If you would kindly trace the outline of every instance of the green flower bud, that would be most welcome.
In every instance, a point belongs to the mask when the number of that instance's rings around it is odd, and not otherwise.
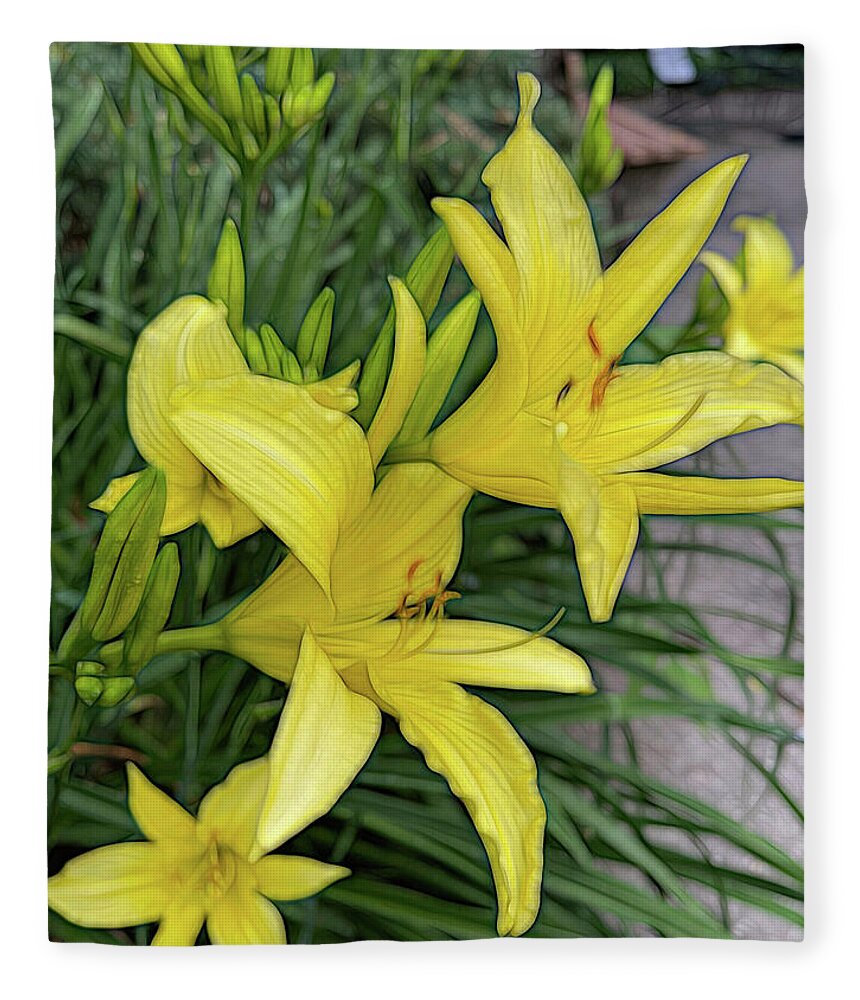
[[[453,261],[454,249],[446,230],[443,226],[427,242],[415,258],[407,273],[405,281],[407,287],[415,299],[426,319],[432,314],[438,302]],[[383,394],[393,355],[395,323],[395,314],[392,306],[365,361],[358,387],[359,405],[351,415],[365,430],[369,427]]]
[[[203,46],[199,45],[179,45],[179,48],[182,54],[188,62],[200,62],[203,58]]]
[[[239,135],[243,153],[246,160],[253,161],[260,155],[260,147],[256,139],[248,126],[244,120],[237,120],[235,128]]]
[[[88,706],[92,706],[98,701],[102,694],[104,689],[104,683],[100,678],[86,676],[76,678],[75,683],[75,689],[77,694],[81,701]]]
[[[103,663],[96,661],[79,661],[76,665],[76,676],[80,677],[85,676],[98,676],[105,673],[106,668]]]
[[[257,374],[269,374],[268,365],[262,343],[258,334],[250,328],[245,328],[245,354],[250,367],[253,372]]]
[[[206,46],[204,50],[204,61],[213,89],[217,105],[226,118],[235,123],[241,120],[243,116],[242,98],[235,64],[232,52],[229,46]]]
[[[424,370],[417,392],[399,433],[393,443],[394,447],[419,441],[427,435],[453,384],[473,335],[481,305],[481,298],[476,289],[459,301],[447,314],[429,338]]]
[[[215,85],[211,75],[203,78],[200,62],[192,62],[193,78],[175,45],[132,43],[131,48],[140,63],[154,80],[177,96],[188,110],[201,122],[218,142],[234,157],[239,155],[239,150],[225,119],[212,108],[197,86]],[[210,47],[201,47],[207,68],[211,62]],[[241,109],[241,97],[238,104]]]
[[[269,324],[262,324],[259,332],[259,336],[269,374],[280,377],[282,357],[284,352],[284,345],[274,328]]]
[[[270,47],[268,51],[265,68],[265,86],[269,94],[279,97],[286,90],[290,76],[290,69],[293,53],[293,48]]]
[[[264,93],[262,96],[266,118],[267,133],[270,141],[274,141],[281,129],[281,112],[278,100],[269,93]]]
[[[134,673],[146,664],[153,657],[157,639],[163,630],[169,617],[180,574],[180,564],[177,544],[171,542],[165,545],[158,554],[149,575],[139,609],[124,637],[123,659],[127,668]]]
[[[313,51],[308,48],[295,48],[293,52],[290,68],[290,88],[297,93],[314,82],[315,75]]]
[[[312,107],[314,116],[322,113],[328,101],[333,90],[336,78],[334,72],[327,72],[318,80],[314,86],[312,100]]]
[[[318,378],[324,369],[329,347],[332,327],[335,292],[327,286],[316,298],[305,315],[299,333],[296,348],[296,356],[305,373],[313,372],[313,377]]]
[[[170,73],[162,66],[161,61],[152,50],[156,48],[166,49],[174,46],[163,46],[145,45],[139,42],[131,42],[131,49],[147,73],[158,83],[172,91],[176,91],[177,85]],[[181,64],[182,60],[177,51],[177,56]]]
[[[292,100],[289,115],[284,114],[291,126],[298,129],[309,123],[315,115],[311,109],[314,84],[308,84],[300,90],[292,92]]]
[[[243,107],[243,113],[245,121],[261,145],[265,145],[267,135],[266,114],[262,96],[254,79],[250,74],[244,73],[240,79]]]
[[[150,468],[143,473],[107,518],[96,552],[90,583],[80,609],[82,627],[97,641],[103,642],[123,632],[136,612],[156,553],[166,500],[166,486],[163,472]]]
[[[604,65],[599,72],[592,89],[579,149],[577,173],[580,186],[587,195],[607,189],[616,180],[623,166],[623,153],[614,147],[613,137],[608,122],[608,109],[612,98],[614,74],[610,65]]]
[[[110,677],[103,681],[103,690],[98,701],[99,706],[107,708],[114,707],[126,699],[135,689],[135,680],[131,677]]]
[[[299,384],[303,382],[303,373],[295,354],[288,348],[284,346],[283,354],[281,360],[281,377],[285,380]]]
[[[209,274],[207,288],[208,297],[212,300],[222,302],[226,305],[228,324],[241,349],[244,342],[245,274],[243,253],[237,226],[231,219],[227,219],[224,224],[221,237],[216,251],[215,260]]]
[[[63,751],[51,751],[48,755],[48,762],[47,773],[50,775],[60,772],[73,758],[71,752],[67,750]]]
[[[291,115],[294,97],[292,91],[286,90],[281,97],[280,108],[283,119],[286,122],[291,123]]]
[[[288,119],[293,128],[302,128],[319,116],[325,107],[334,85],[335,78],[333,73],[327,73],[314,84],[309,84],[295,93]]]

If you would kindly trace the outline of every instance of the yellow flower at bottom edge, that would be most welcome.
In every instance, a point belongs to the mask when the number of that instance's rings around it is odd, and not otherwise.
[[[804,299],[803,268],[794,269],[793,254],[785,236],[771,219],[740,216],[733,221],[732,227],[744,234],[742,260],[738,264],[710,251],[703,252],[699,258],[713,276],[728,302],[729,311],[723,326],[725,352],[745,360],[770,362],[802,382],[804,374]]]
[[[270,675],[292,685],[270,753],[271,774],[257,834],[258,852],[284,841],[320,815],[313,790],[324,784],[335,797],[347,788],[366,761],[378,738],[382,711],[396,719],[405,738],[423,752],[428,765],[446,778],[453,792],[463,801],[487,850],[498,897],[498,933],[522,935],[534,922],[540,903],[546,811],[538,789],[535,762],[526,746],[503,714],[461,685],[583,693],[594,692],[589,669],[581,658],[550,639],[509,626],[443,617],[444,604],[455,595],[446,589],[459,561],[462,542],[462,516],[472,492],[428,463],[392,467],[381,480],[362,516],[341,535],[332,563],[333,609],[303,566],[289,556],[261,586],[219,623],[164,633],[158,649],[217,648],[235,654]],[[287,776],[303,770],[314,775],[313,788],[292,786]]]
[[[667,514],[735,513],[802,505],[803,484],[783,479],[720,479],[662,474],[649,471],[700,450],[720,438],[777,423],[802,423],[803,387],[774,367],[743,362],[719,352],[679,354],[658,364],[618,365],[624,351],[645,327],[694,260],[715,223],[747,158],[741,155],[722,162],[694,181],[638,235],[608,270],[603,272],[586,203],[560,157],[533,126],[532,115],[541,91],[537,79],[520,73],[520,114],[511,137],[482,173],[507,242],[503,242],[475,208],[460,199],[436,199],[433,203],[489,313],[497,338],[497,360],[476,392],[427,439],[392,456],[398,460],[429,460],[474,489],[515,502],[560,510],[570,531],[589,612],[596,622],[609,619],[637,542],[640,513]]]
[[[202,521],[218,548],[228,546],[267,525],[299,557],[327,591],[331,556],[341,524],[356,514],[368,500],[374,482],[367,442],[359,426],[344,411],[357,405],[357,394],[342,387],[340,375],[306,387],[252,373],[229,329],[223,307],[199,296],[184,296],[166,307],[139,335],[128,371],[127,407],[130,432],[144,460],[165,473],[168,494],[161,533],[169,535]],[[139,472],[113,481],[92,506],[109,513],[138,477]]]
[[[261,805],[268,784],[268,760],[263,758],[238,766],[202,799],[196,819],[150,782],[132,763],[127,766],[129,807],[147,842],[122,843],[99,848],[71,860],[48,882],[49,906],[66,919],[81,927],[115,929],[159,922],[153,945],[193,945],[204,923],[212,944],[286,944],[286,933],[281,914],[270,900],[290,901],[307,898],[351,873],[345,868],[297,856],[272,855],[249,861]],[[331,801],[319,803],[324,813],[331,806]],[[295,783],[307,783],[304,775]]]

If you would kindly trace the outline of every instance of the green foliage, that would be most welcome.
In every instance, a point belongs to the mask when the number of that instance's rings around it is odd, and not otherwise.
[[[479,171],[509,128],[515,70],[537,68],[531,53],[316,52],[181,49],[189,84],[157,82],[123,46],[55,45],[51,56],[57,118],[57,237],[51,648],[56,650],[86,592],[104,516],[87,507],[111,479],[142,468],[127,431],[124,403],[126,364],[141,326],[177,295],[220,287],[234,323],[252,327],[266,366],[274,355],[284,378],[331,374],[356,357],[366,358],[365,379],[384,377],[391,358],[388,274],[402,275],[439,228],[428,202],[434,194],[467,196],[487,209]],[[799,739],[784,723],[781,681],[801,671],[794,657],[799,583],[788,569],[781,541],[799,526],[781,515],[732,517],[731,526],[770,543],[770,556],[720,540],[725,518],[696,518],[683,541],[664,542],[645,525],[641,545],[647,587],[623,595],[612,623],[589,622],[559,515],[481,497],[469,507],[455,613],[540,629],[561,606],[567,609],[552,635],[590,660],[603,693],[589,698],[482,691],[504,711],[535,753],[549,816],[543,905],[531,936],[731,935],[735,902],[800,924],[803,875],[796,861],[714,806],[655,779],[638,763],[636,726],[653,718],[683,720],[723,739],[725,751],[741,753],[799,816],[800,809],[779,780],[780,754]],[[121,758],[143,761],[148,775],[190,808],[238,762],[266,753],[285,694],[283,686],[226,655],[167,654],[145,663],[153,628],[216,619],[273,569],[283,552],[268,533],[258,533],[218,555],[199,525],[165,546],[125,616],[133,623],[125,670],[106,655],[107,680],[132,680],[132,690],[105,692],[103,673],[78,670],[91,706],[75,696],[74,675],[56,671],[50,698],[49,843],[53,868],[81,850],[139,835],[125,805]],[[393,728],[332,812],[298,836],[289,851],[349,864],[357,874],[310,901],[280,906],[294,942],[493,936],[495,903],[486,855],[464,809]],[[713,619],[743,621],[742,614],[669,597],[662,572],[667,556],[700,566],[722,558],[757,566],[785,589],[785,619],[759,623],[775,636],[775,655],[750,657],[721,639]],[[444,416],[474,387],[493,359],[493,337],[462,274],[456,267],[447,279],[423,281],[434,376],[425,393]],[[250,161],[238,119],[257,137],[272,127],[271,95],[281,95],[277,121],[300,121],[320,95],[312,92],[334,70],[338,76],[325,113],[270,159],[264,174],[237,167]],[[633,347],[631,357],[663,357],[698,330],[651,326]],[[144,944],[150,935],[81,930],[52,915],[51,934],[61,939]],[[562,149],[573,147],[569,115],[551,116],[551,99],[543,126]],[[730,697],[710,683],[714,663],[728,670],[737,687]],[[218,94],[204,111],[187,95],[210,81]],[[232,262],[237,246],[246,259],[241,307]],[[466,359],[453,384],[447,352]],[[294,93],[287,115],[282,95]]]

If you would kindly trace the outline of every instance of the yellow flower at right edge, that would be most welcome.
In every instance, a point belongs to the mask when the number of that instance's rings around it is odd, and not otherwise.
[[[85,927],[115,929],[159,922],[153,945],[193,946],[204,923],[212,944],[286,944],[286,933],[281,914],[270,900],[291,901],[309,897],[350,874],[349,869],[303,857],[276,854],[250,860],[260,809],[268,784],[269,760],[265,757],[235,767],[223,782],[209,791],[201,802],[196,818],[154,785],[132,764],[127,765],[129,809],[147,841],[108,845],[75,857],[48,881],[49,906],[72,923]],[[290,784],[316,796],[316,808],[325,813],[335,800],[324,797],[328,789],[296,771],[289,776]]]
[[[723,326],[724,340],[723,351],[745,360],[770,362],[802,382],[804,374],[804,300],[803,267],[795,270],[792,250],[785,236],[774,222],[766,218],[740,216],[733,221],[732,227],[744,234],[742,259],[738,264],[708,250],[701,254],[700,260],[712,274],[728,303],[729,311]]]
[[[640,333],[698,255],[747,159],[743,155],[725,160],[694,181],[647,226],[604,274],[587,206],[560,157],[534,127],[532,117],[541,89],[532,74],[519,74],[520,110],[514,132],[482,174],[508,243],[503,242],[475,208],[460,199],[436,199],[433,203],[490,315],[497,338],[497,360],[478,390],[427,439],[391,455],[392,460],[429,460],[474,489],[519,503],[560,509],[572,536],[590,617],[599,622],[609,619],[636,545],[640,512],[658,514],[730,513],[771,510],[802,505],[803,483],[774,478],[722,479],[654,473],[650,470],[691,454],[722,437],[773,424],[803,422],[802,386],[771,365],[756,365],[716,352],[681,354],[658,363],[618,366],[624,351]]]

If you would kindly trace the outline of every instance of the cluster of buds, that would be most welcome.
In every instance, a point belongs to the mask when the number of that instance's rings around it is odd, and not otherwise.
[[[179,558],[176,543],[168,543],[158,550],[160,530],[166,504],[166,486],[163,473],[149,467],[138,478],[108,517],[96,550],[89,586],[78,611],[60,643],[58,659],[61,664],[75,664],[75,689],[83,702],[108,707],[118,704],[134,691],[136,674],[153,656],[157,639],[167,623],[179,578]],[[123,635],[122,641],[103,648],[100,660],[89,659],[93,647]]]
[[[133,43],[130,48],[151,77],[176,96],[183,105],[240,164],[268,163],[324,111],[334,84],[334,74],[329,72],[316,79],[313,52],[308,48],[269,48],[261,80],[249,69],[259,59],[259,50],[245,50],[222,46],[182,45]]]
[[[252,372],[308,386],[322,380],[332,333],[335,292],[326,286],[307,310],[292,350],[271,324],[263,323],[257,330],[245,324],[245,265],[240,236],[233,220],[226,220],[206,286],[208,298],[225,306],[229,327]],[[428,339],[424,374],[411,409],[395,440],[397,447],[424,438],[443,403],[458,372],[475,329],[481,302],[480,294],[473,290],[452,308]],[[391,305],[361,371],[357,394],[352,387],[361,366],[358,360],[337,375],[325,380],[327,406],[351,410],[358,398],[352,417],[367,430],[379,406],[392,366],[395,336],[395,309]],[[405,284],[427,320],[435,310],[453,261],[453,246],[445,228],[438,230],[419,251],[406,273]]]
[[[623,151],[614,146],[612,134],[608,121],[608,110],[613,96],[614,73],[611,66],[603,65],[593,84],[580,143],[576,173],[579,186],[586,195],[596,194],[609,188],[618,177],[623,167]]]
[[[257,331],[245,324],[245,262],[240,237],[235,223],[228,219],[225,223],[208,280],[207,293],[209,299],[226,307],[228,325],[252,372],[296,383],[315,382],[320,379],[327,357],[331,335],[335,294],[331,288],[324,288],[307,312],[298,335],[295,352],[288,346],[271,324],[263,323]]]

